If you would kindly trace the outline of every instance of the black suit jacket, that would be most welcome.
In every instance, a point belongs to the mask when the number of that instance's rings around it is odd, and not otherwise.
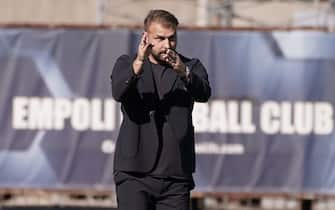
[[[166,73],[165,80],[163,84],[165,89],[164,96],[160,101],[155,85],[150,62],[146,59],[143,65],[143,72],[138,76],[133,73],[132,64],[135,57],[131,57],[124,55],[118,58],[116,62],[111,76],[112,90],[112,94],[116,101],[121,102],[121,106],[123,117],[116,145],[114,160],[114,171],[149,173],[153,168],[157,159],[159,142],[156,124],[157,118],[164,118],[170,127],[173,137],[179,144],[179,151],[170,151],[175,155],[179,156],[183,171],[190,174],[195,170],[194,128],[192,122],[192,113],[194,101],[201,102],[207,102],[211,94],[211,91],[206,70],[198,59],[189,59],[180,55],[184,63],[188,66],[191,71],[191,80],[187,83],[176,74],[173,70],[169,69]]]

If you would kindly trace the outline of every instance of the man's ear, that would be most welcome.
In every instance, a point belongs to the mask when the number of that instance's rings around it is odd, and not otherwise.
[[[149,42],[148,38],[148,34],[145,30],[143,33],[144,38],[144,42],[147,43]]]

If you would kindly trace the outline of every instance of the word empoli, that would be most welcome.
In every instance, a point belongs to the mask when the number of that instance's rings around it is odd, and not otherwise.
[[[60,98],[16,97],[13,99],[12,116],[12,125],[14,129],[20,129],[33,130],[37,129],[46,130],[62,130],[69,124],[73,129],[81,131],[86,130],[106,131],[115,129],[116,109],[116,103],[111,99],[102,100],[97,98],[93,99],[81,98],[74,99]]]
[[[334,125],[333,112],[333,107],[331,103],[325,102],[310,102],[266,101],[256,106],[250,101],[220,100],[214,100],[208,103],[196,103],[193,112],[193,120],[196,132],[201,133],[205,132],[210,133],[223,133],[250,134],[260,131],[266,134],[291,134],[306,135],[310,134],[323,135],[332,133]],[[33,130],[37,129],[52,130],[59,130],[70,127],[75,130],[80,130],[110,131],[118,128],[119,124],[116,118],[119,116],[119,109],[116,102],[112,99],[100,99],[96,98],[92,99],[82,98],[71,99],[61,98],[16,97],[14,97],[12,105],[12,127],[16,129]]]

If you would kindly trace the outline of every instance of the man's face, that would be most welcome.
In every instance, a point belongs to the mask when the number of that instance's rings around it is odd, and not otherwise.
[[[171,27],[164,27],[161,23],[157,22],[153,22],[149,25],[147,33],[148,40],[147,40],[152,46],[151,54],[154,59],[159,62],[164,62],[163,56],[166,55],[167,49],[171,49],[175,50],[176,48],[177,42],[177,38],[176,29],[175,29]]]

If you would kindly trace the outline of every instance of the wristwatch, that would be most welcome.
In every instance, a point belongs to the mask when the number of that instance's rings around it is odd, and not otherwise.
[[[187,83],[190,82],[190,70],[188,66],[186,66],[185,71],[185,75],[184,79]]]
[[[188,78],[190,73],[190,70],[188,66],[187,65],[185,70],[186,74],[187,79]]]

